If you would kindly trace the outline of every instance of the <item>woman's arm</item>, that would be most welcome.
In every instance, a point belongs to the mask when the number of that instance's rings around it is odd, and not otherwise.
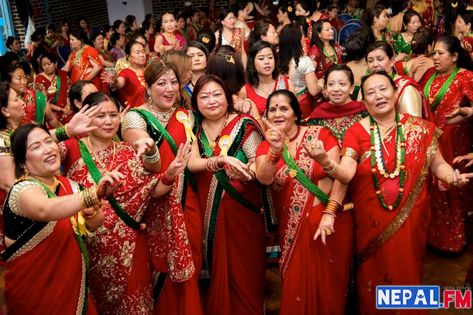
[[[143,159],[144,167],[151,172],[158,173],[161,171],[161,159],[159,158],[159,150],[155,144],[146,154],[149,157]],[[135,143],[139,143],[139,141],[144,141],[142,140],[151,138],[147,131],[135,128],[127,128],[122,130],[123,140],[135,146],[136,147]],[[125,120],[127,119],[126,117],[122,126],[125,126]],[[158,156],[154,156],[157,154]]]
[[[102,65],[99,65],[92,57],[88,57],[89,62],[92,67],[91,71],[87,74],[85,79],[87,80],[91,80],[94,79],[102,68]]]
[[[433,175],[450,186],[460,187],[468,183],[470,178],[473,178],[473,173],[467,173],[461,174],[458,170],[454,170],[444,159],[440,151],[438,149],[430,165],[430,169]]]
[[[12,187],[16,180],[15,173],[15,169],[14,160],[12,155],[0,155],[0,169],[2,170],[0,173],[0,189],[7,191]]]
[[[61,126],[62,125],[60,121],[58,120],[56,115],[52,110],[48,103],[47,102],[45,109],[45,119],[50,126],[54,128],[57,128]]]
[[[318,95],[321,91],[318,84],[317,78],[314,71],[308,72],[310,73],[305,74],[305,79],[307,88],[309,92],[312,96],[314,96]]]

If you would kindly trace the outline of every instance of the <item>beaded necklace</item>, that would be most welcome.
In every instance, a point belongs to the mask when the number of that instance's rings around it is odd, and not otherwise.
[[[382,141],[380,131],[378,125],[370,115],[370,121],[371,165],[372,177],[375,190],[378,200],[384,209],[391,211],[398,207],[401,201],[403,196],[406,172],[405,167],[405,140],[402,125],[399,120],[399,113],[396,113],[396,136],[395,140],[396,160],[395,168],[393,172],[389,172],[386,167],[382,145],[381,146]],[[377,175],[377,171],[386,178],[393,179],[400,175],[400,180],[399,193],[393,205],[387,205],[384,200]]]
[[[332,49],[334,58],[324,49],[326,48],[323,48],[323,52],[326,57],[330,60],[332,64],[338,64],[338,57],[336,52],[334,48],[332,47],[331,47]]]

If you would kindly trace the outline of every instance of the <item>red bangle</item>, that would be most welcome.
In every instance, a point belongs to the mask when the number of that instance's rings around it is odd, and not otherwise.
[[[175,178],[170,179],[165,175],[164,174],[161,178],[161,182],[165,185],[170,186],[174,184],[175,180]]]

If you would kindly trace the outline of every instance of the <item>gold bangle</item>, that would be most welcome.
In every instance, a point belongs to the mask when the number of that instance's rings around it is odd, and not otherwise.
[[[66,134],[69,138],[73,138],[73,137],[70,133],[68,129],[68,124],[66,124],[65,123],[64,128]]]
[[[88,215],[85,215],[83,211],[81,211],[81,213],[84,219],[89,220],[93,218],[97,215],[98,211],[99,210],[94,209],[93,213]]]

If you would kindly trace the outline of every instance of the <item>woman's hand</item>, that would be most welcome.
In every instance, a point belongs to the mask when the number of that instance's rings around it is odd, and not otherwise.
[[[117,79],[116,75],[110,72],[106,71],[102,71],[100,77],[102,81],[103,82],[108,84],[112,86],[115,86],[117,83]]]
[[[453,159],[452,164],[455,164],[459,163],[463,161],[468,161],[465,165],[465,167],[468,167],[473,165],[473,153],[468,153],[468,154],[461,156],[459,156]]]
[[[305,151],[310,157],[316,161],[323,167],[329,164],[329,158],[324,146],[323,142],[321,140],[317,140],[317,141],[309,146],[308,145],[304,143],[302,144]]]
[[[218,158],[218,164],[222,163],[224,167],[226,173],[230,180],[235,180],[248,181],[253,179],[251,172],[250,172],[248,164],[242,162],[236,158],[231,156],[222,156]]]
[[[334,216],[330,214],[324,213],[322,216],[321,220],[315,234],[313,238],[315,241],[320,236],[322,241],[325,246],[326,244],[326,237],[330,235],[335,233],[334,224],[335,220]]]
[[[457,108],[453,110],[453,112],[447,115],[446,116],[447,119],[451,119],[459,116],[460,117],[465,118],[471,116],[473,113],[473,109],[469,107],[457,107]]]
[[[98,199],[100,200],[112,195],[121,185],[121,183],[120,183],[125,177],[123,174],[117,171],[112,171],[108,173],[107,173],[102,177],[97,186],[96,190]]]
[[[252,104],[251,100],[242,98],[240,98],[236,100],[234,104],[235,109],[243,113],[247,114],[251,114],[252,110]]]
[[[191,149],[191,145],[189,141],[188,141],[184,144],[180,145],[175,158],[168,167],[164,175],[165,176],[169,179],[173,179],[181,173],[182,173],[187,165],[187,163],[190,157]]]
[[[465,173],[461,174],[459,170],[455,168],[454,172],[447,176],[447,183],[452,186],[455,187],[460,188],[464,186],[468,183],[470,178],[473,178],[473,173]]]
[[[284,136],[284,132],[272,125],[267,119],[263,119],[262,121],[266,128],[265,134],[265,138],[268,142],[272,151],[275,153],[279,153],[283,150]]]
[[[126,107],[122,110],[120,112],[120,117],[121,121],[122,121],[127,113],[131,108],[131,105],[126,102],[125,101],[125,105]]]
[[[133,148],[135,149],[137,157],[138,156],[142,156],[143,154],[147,154],[152,155],[156,152],[157,148],[155,142],[152,138],[148,137],[149,138],[143,138],[138,140],[133,143]]]
[[[84,135],[89,133],[89,132],[97,129],[98,127],[94,126],[90,126],[93,120],[100,112],[100,106],[94,106],[90,108],[87,104],[81,108],[79,112],[74,115],[71,120],[67,123],[67,127],[70,134],[70,136]]]

